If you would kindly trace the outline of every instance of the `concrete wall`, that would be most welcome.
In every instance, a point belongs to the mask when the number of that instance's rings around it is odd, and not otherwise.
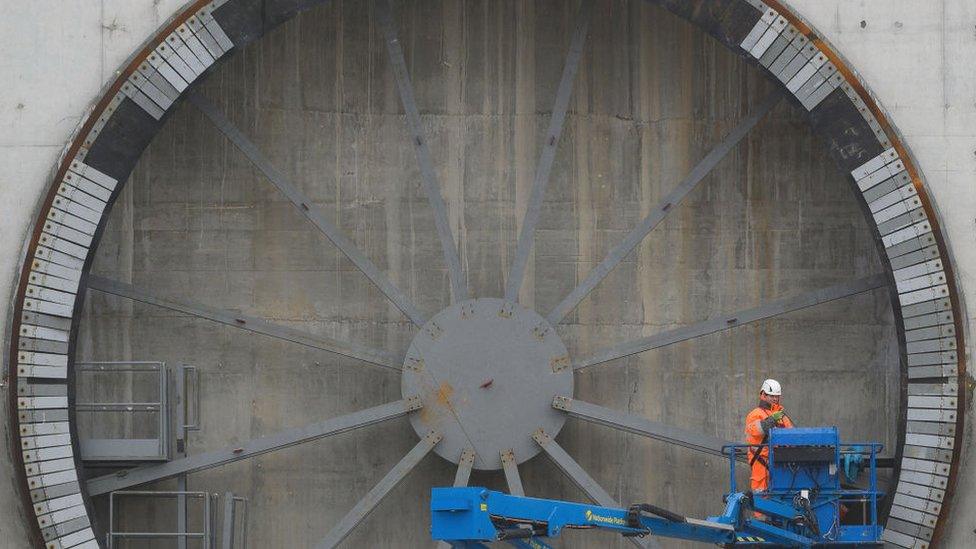
[[[315,330],[333,330],[398,346],[406,336],[395,312],[294,215],[192,111],[184,107],[153,145],[116,212],[97,265],[106,272],[219,306],[241,308]],[[601,324],[625,322],[631,334],[755,303],[760,299],[870,271],[876,262],[849,194],[822,151],[785,108],[763,130],[771,141],[753,141],[750,158],[739,157],[719,172],[730,180],[761,172],[770,189],[711,184],[666,226],[659,250],[648,248],[587,302],[567,334],[579,349],[622,334],[618,328],[599,331]],[[581,115],[568,129],[561,175],[573,183],[560,195],[557,190],[537,264],[561,267],[536,273],[525,293],[544,311],[676,177],[745,107],[733,101],[743,89],[754,104],[760,80],[681,23],[670,25],[642,13],[645,30],[619,33],[621,13],[603,13],[604,25],[594,27],[594,43],[601,44],[580,76]],[[267,41],[237,56],[205,88],[307,188],[324,172],[332,182],[329,194],[317,196],[390,272],[414,273],[402,283],[432,311],[445,303],[443,271],[431,245],[435,242],[416,184],[395,188],[386,178],[398,165],[414,166],[403,148],[389,76],[371,76],[376,92],[369,101],[346,91],[348,119],[372,114],[368,124],[344,124],[332,92],[316,96],[327,74],[352,91],[366,77],[314,56],[290,66],[298,46],[328,48],[309,33],[308,21],[334,25],[337,18],[320,13],[280,29]],[[964,2],[863,2],[856,5],[811,0],[794,4],[857,66],[909,140],[942,212],[964,292],[973,283],[972,132],[965,133],[975,105],[966,96],[965,47],[971,47],[972,14]],[[515,203],[528,187],[535,155],[512,143],[531,142],[549,105],[566,33],[540,23],[539,49],[532,60],[513,56],[509,40],[488,52],[473,34],[464,38],[467,49],[493,62],[460,76],[449,48],[417,83],[422,103],[441,113],[428,123],[454,137],[434,148],[466,162],[441,165],[442,181],[463,178],[465,191],[445,185],[476,294],[498,293],[515,233]],[[0,33],[16,78],[0,105],[0,152],[4,159],[1,207],[0,271],[14,272],[33,205],[78,116],[126,55],[176,7],[162,2],[103,2],[96,15],[89,2],[46,4],[29,11],[6,1],[8,32]],[[140,352],[207,364],[208,426],[194,442],[198,449],[223,443],[382,401],[398,394],[397,381],[317,354],[261,344],[232,332],[107,300],[96,300],[86,350],[101,359]],[[819,342],[805,336],[825,318],[853,317],[851,323],[865,327],[830,364],[883,364],[884,342],[869,326],[885,324],[883,299],[860,299],[762,329],[632,361],[604,379],[581,377],[580,397],[734,438],[749,392],[769,365],[791,355],[797,370],[782,377],[794,385],[817,386],[803,358],[833,339],[823,330]],[[320,533],[408,447],[412,440],[401,424],[327,443],[308,475],[308,456],[288,455],[251,466],[238,466],[199,480],[214,491],[235,483],[267,507],[295,513],[254,516],[265,540],[284,540],[308,520],[321,521]],[[609,488],[626,500],[647,496],[690,513],[706,513],[712,500],[690,498],[667,477],[689,478],[698,466],[692,455],[572,423],[565,433],[566,446]],[[631,39],[655,66],[674,69],[683,102],[640,104],[640,74],[610,62]],[[431,457],[384,507],[399,513],[426,484],[450,481],[450,468]],[[640,122],[673,147],[669,156],[641,165],[624,137]],[[432,55],[431,37],[451,26],[446,12],[406,18],[420,55]],[[324,127],[329,141],[348,132],[361,147],[305,168],[314,151],[331,144],[312,139]],[[668,280],[693,280],[704,275],[716,277],[723,299],[664,284]],[[805,252],[790,235],[805,235],[808,251],[821,251],[840,240],[847,253],[803,264]],[[524,469],[528,490],[553,490],[533,483],[556,476],[544,460],[535,460]],[[373,518],[354,539],[368,543],[388,542],[392,531]],[[650,464],[673,473],[648,475],[643,483],[631,483],[625,464]],[[776,161],[754,166],[763,153],[791,166],[802,160],[801,180],[787,182]],[[389,454],[360,463],[375,437],[388,438]],[[350,42],[348,54],[383,62],[382,50]],[[18,29],[37,28],[43,21],[62,42],[33,38]],[[624,292],[638,281],[662,282],[669,295],[649,283],[636,302]],[[491,142],[481,143],[486,114],[502,121]],[[834,230],[815,224],[805,203],[815,202]],[[655,397],[662,384],[690,397],[664,400]],[[618,461],[607,462],[586,447],[615,448]],[[629,182],[612,190],[593,183],[600,175]],[[891,413],[881,393],[866,388],[867,401]],[[796,400],[810,422],[821,420],[813,403]],[[474,29],[479,15],[474,8],[454,13]],[[304,75],[305,89],[285,86],[283,76]],[[19,523],[11,512],[0,524],[17,537]],[[18,505],[12,484],[0,492],[12,510]],[[627,88],[608,95],[604,82],[630,81]],[[852,352],[875,338],[883,345],[860,356]],[[886,436],[867,425],[852,426],[853,434]],[[958,516],[959,534],[972,532],[972,517]],[[659,99],[674,89],[663,85],[642,90]],[[704,418],[701,401],[727,402]],[[305,497],[308,477],[321,484],[312,501]],[[692,365],[677,376],[665,374],[671,362]],[[327,507],[324,517],[297,512],[304,506]],[[727,266],[740,261],[749,272],[739,280]],[[332,393],[334,386],[370,388],[357,394]],[[527,89],[511,85],[516,74],[531,75]],[[939,83],[905,86],[905,74]],[[789,279],[762,278],[792,264]],[[475,82],[460,95],[445,93],[462,82]],[[676,267],[655,270],[659,262],[679,257]],[[619,390],[637,387],[637,396],[624,401]],[[794,141],[788,148],[775,145],[782,134]],[[572,498],[579,495],[560,484],[554,490]],[[554,208],[568,208],[579,214],[557,216]],[[737,377],[728,361],[745,365]],[[301,395],[289,404],[274,396]],[[0,280],[7,296],[12,277]],[[23,67],[24,58],[43,59]]]
[[[23,248],[29,227],[63,149],[104,85],[110,81],[125,59],[185,2],[178,0],[125,0],[73,1],[47,0],[29,3],[2,0],[0,10],[4,15],[0,20],[0,74],[4,83],[0,101],[0,233],[0,293],[0,331],[6,336],[12,289],[24,255]],[[25,516],[12,463],[4,458],[0,463],[0,475],[4,480],[0,487],[0,546],[18,548],[26,546]],[[8,406],[1,411],[5,451],[7,456]],[[3,397],[8,398],[6,384]]]
[[[303,329],[399,352],[416,331],[191,105],[184,105],[147,150],[114,211],[93,270],[170,297],[236,310]],[[559,331],[576,357],[607,345],[881,270],[870,234],[844,177],[803,122],[802,112],[785,102],[583,304]],[[685,22],[653,6],[615,1],[597,8],[542,216],[524,302],[544,312],[552,308],[690,169],[771,88],[760,73]],[[382,41],[377,38],[369,2],[321,6],[284,25],[222,66],[200,90],[257,142],[260,149],[428,314],[448,305],[447,277]],[[498,296],[515,246],[517,228],[573,25],[574,5],[559,2],[474,4],[418,2],[401,11],[401,34],[461,251],[473,295]],[[776,376],[787,384],[792,413],[806,424],[842,423],[845,436],[895,443],[897,372],[890,368],[896,352],[886,294],[878,292],[665,349],[578,375],[578,398],[728,439],[737,439],[763,377]],[[196,364],[203,372],[203,427],[189,439],[190,452],[225,446],[398,398],[399,382],[389,373],[174,313],[95,294],[88,303],[78,352],[86,359],[155,359]],[[190,477],[192,487],[240,493],[251,499],[250,541],[259,546],[310,546],[413,445],[414,435],[402,421]],[[572,421],[559,442],[622,501],[653,501],[698,517],[715,510],[727,473],[722,460]],[[428,513],[415,503],[426,486],[450,483],[453,465],[432,457],[350,537],[349,546],[421,545]],[[528,493],[582,498],[544,458],[523,467]],[[854,408],[840,416],[820,396],[833,391]],[[481,482],[502,483],[498,473],[480,475]]]
[[[944,233],[947,237],[967,312],[967,359],[971,364],[973,334],[971,323],[976,314],[976,188],[976,98],[973,93],[976,77],[970,67],[976,53],[976,4],[966,0],[864,0],[857,2],[838,0],[792,0],[791,4],[844,54],[887,110],[913,152],[939,210]],[[966,435],[963,448],[963,467],[959,476],[944,547],[976,546],[976,465],[973,461],[972,375],[967,382],[970,407],[966,419]]]

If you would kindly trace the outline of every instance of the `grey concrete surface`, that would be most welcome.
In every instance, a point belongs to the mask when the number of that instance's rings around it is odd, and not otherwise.
[[[783,106],[572,315],[561,334],[573,353],[871,272],[879,268],[867,232],[845,183],[796,113]],[[192,108],[184,105],[147,153],[115,211],[96,269],[170,295],[237,309],[317,332],[404,350],[413,333],[405,319],[283,201]],[[522,296],[542,313],[555,304],[762,93],[762,78],[690,27],[654,9],[600,3]],[[357,2],[304,15],[228,62],[203,89],[430,314],[447,305],[447,277],[382,48]],[[570,12],[554,3],[505,2],[497,11],[478,4],[424,2],[403,14],[402,31],[450,214],[474,294],[500,295],[569,34]],[[837,422],[835,408],[822,405],[827,394],[852,407],[842,417],[845,436],[891,439],[894,416],[890,313],[880,292],[628,359],[625,366],[580,374],[579,398],[734,439],[755,387],[767,373],[804,392],[787,396],[791,411],[805,423]],[[802,0],[793,3],[857,66],[912,146],[943,216],[963,290],[974,287],[971,100],[972,8],[964,0],[845,3]],[[91,300],[82,352],[92,358],[144,358],[192,362],[204,369],[204,428],[190,439],[195,452],[397,398],[399,378],[363,365],[139,305],[100,297]],[[7,1],[0,41],[9,47],[0,72],[18,75],[0,97],[4,178],[0,187],[0,264],[13,274],[33,207],[68,133],[111,72],[174,6],[169,2],[105,2],[94,11],[90,2],[44,2],[32,10]],[[413,444],[415,437],[405,420],[192,477],[192,489],[233,490],[253,498],[249,540],[256,546],[302,546],[321,537]],[[725,471],[717,460],[569,420],[559,442],[620,500],[646,499],[693,515],[714,511]],[[454,476],[447,463],[431,455],[347,541],[347,546],[418,546],[425,537],[422,490]],[[527,493],[581,498],[541,456],[521,468]],[[971,541],[973,513],[956,504],[950,545]],[[23,531],[17,511],[0,514],[5,543],[18,548]],[[0,490],[4,510],[18,508],[16,489],[11,483]],[[966,470],[959,495],[976,497],[976,478]],[[37,21],[60,39],[40,42],[30,23]],[[573,534],[567,546],[613,541]],[[476,474],[471,482],[502,486],[501,476]],[[905,86],[905,74],[928,84]],[[12,275],[0,287],[8,296]]]
[[[976,4],[966,0],[942,0],[930,2],[915,0],[869,0],[858,2],[838,0],[790,0],[791,4],[846,56],[887,111],[910,147],[921,169],[940,215],[966,308],[967,340],[966,356],[972,372],[972,322],[976,315],[976,190],[973,179],[976,174],[976,104],[973,93],[976,76],[971,69],[971,62],[976,56],[976,36],[972,33],[976,20]],[[961,467],[942,545],[950,548],[976,546],[976,463],[973,456],[973,378],[971,373],[966,380],[968,404]]]
[[[11,292],[23,257],[24,242],[43,191],[49,183],[56,163],[75,128],[83,119],[101,87],[112,78],[122,62],[184,2],[180,0],[148,0],[142,1],[108,0],[69,2],[50,0],[27,4],[10,0],[1,0],[0,9],[4,15],[0,20],[0,75],[4,83],[0,98],[0,253],[3,274],[0,278],[0,331],[6,336]],[[0,477],[7,479],[0,486],[0,547],[21,548],[27,544],[26,518],[12,463],[9,458],[8,407],[3,407],[0,416],[5,459],[0,460]],[[6,368],[4,363],[4,382],[0,395],[7,401]]]
[[[95,263],[96,272],[171,296],[244,312],[299,328],[403,352],[416,329],[190,105],[183,105],[147,151],[115,210]],[[605,345],[879,271],[871,237],[847,184],[792,106],[783,103],[558,329],[574,356]],[[370,3],[340,3],[314,9],[232,58],[201,88],[317,206],[323,209],[428,316],[448,305],[448,277],[383,45],[371,23]],[[760,74],[691,26],[657,8],[626,2],[601,3],[596,12],[541,219],[524,301],[542,312],[550,310],[586,273],[770,88]],[[571,33],[573,6],[558,2],[477,4],[417,2],[400,11],[401,37],[473,295],[501,296],[521,214]],[[791,413],[803,424],[840,423],[846,437],[893,442],[896,417],[893,331],[885,294],[878,292],[642,355],[578,375],[579,398],[725,438],[738,439],[762,378],[775,375],[787,385]],[[87,358],[135,357],[194,363],[203,371],[203,428],[190,436],[189,451],[202,451],[398,398],[399,380],[388,372],[138,304],[93,294],[83,324],[81,354]],[[415,436],[403,420],[190,477],[191,488],[241,493],[252,499],[248,539],[259,547],[308,546],[320,538],[413,444]],[[558,440],[620,501],[651,501],[698,517],[718,509],[727,473],[722,461],[570,420]],[[427,539],[424,489],[450,482],[454,465],[432,456],[345,541],[351,546],[419,546]],[[521,467],[527,494],[583,497],[541,456]],[[618,539],[577,535],[564,545],[620,544]],[[498,473],[475,475],[475,481],[502,484]]]

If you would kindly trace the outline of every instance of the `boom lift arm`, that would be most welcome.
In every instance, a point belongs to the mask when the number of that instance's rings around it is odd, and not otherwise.
[[[566,528],[607,530],[627,536],[649,535],[738,547],[880,547],[882,528],[877,521],[877,501],[881,494],[877,489],[876,464],[880,444],[841,445],[836,427],[817,428],[772,429],[768,445],[770,489],[756,493],[736,491],[735,458],[749,449],[744,445],[733,445],[726,448],[730,464],[730,493],[726,495],[724,513],[703,520],[690,518],[647,504],[632,505],[628,508],[612,508],[581,503],[516,496],[477,487],[433,488],[431,498],[432,536],[458,547],[483,547],[485,542],[506,541],[517,547],[548,547],[543,538],[555,538]],[[870,471],[866,489],[841,486],[841,475],[852,483],[861,466]]]
[[[515,496],[476,487],[458,488],[433,488],[431,506],[434,539],[447,541],[459,547],[478,547],[480,543],[515,540],[536,539],[535,545],[545,547],[535,538],[558,537],[564,528],[602,529],[621,533],[625,536],[642,536],[652,533],[657,536],[725,545],[756,543],[764,543],[777,546],[812,547],[814,540],[750,519],[741,520],[749,495],[738,493],[729,498],[723,515],[703,520],[684,517],[647,504],[634,505],[627,509],[611,508],[580,503]],[[794,519],[798,513],[792,508],[765,506],[766,512],[784,513],[783,518]]]
[[[652,533],[656,536],[724,545],[751,544],[785,547],[812,547],[816,540],[780,529],[753,518],[739,520],[749,506],[750,495],[739,493],[730,497],[722,515],[702,520],[684,517],[646,504],[635,505],[625,510],[573,502],[514,496],[482,488],[468,487],[464,488],[434,488],[431,493],[432,533],[434,539],[447,541],[458,547],[478,547],[481,542],[520,540],[533,538],[537,546],[545,547],[537,538],[555,538],[566,528],[596,528],[618,532],[626,536],[644,536]],[[795,509],[766,501],[762,507],[766,513],[782,513],[781,518],[793,520],[798,516]]]

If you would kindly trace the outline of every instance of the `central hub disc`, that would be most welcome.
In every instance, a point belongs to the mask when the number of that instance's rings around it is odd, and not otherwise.
[[[530,435],[540,427],[554,437],[565,421],[565,416],[551,407],[554,396],[573,396],[573,374],[566,347],[547,321],[535,312],[513,303],[498,298],[482,298],[457,303],[443,310],[428,321],[410,345],[403,366],[402,391],[404,397],[420,395],[424,407],[411,416],[411,423],[421,438],[433,429],[443,434],[443,440],[434,448],[438,454],[455,463],[459,462],[462,451],[469,447],[476,452],[474,467],[480,469],[498,469],[502,467],[500,454],[511,450],[519,464],[541,451]]]

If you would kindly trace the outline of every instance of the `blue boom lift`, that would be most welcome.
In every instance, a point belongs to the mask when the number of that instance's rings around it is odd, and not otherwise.
[[[685,517],[649,504],[637,504],[625,509],[604,507],[581,503],[514,496],[477,487],[433,488],[431,497],[432,537],[458,547],[484,547],[484,543],[506,541],[517,547],[549,547],[545,540],[559,535],[564,528],[604,529],[628,536],[650,535],[739,547],[876,547],[881,545],[882,527],[878,525],[877,454],[881,448],[880,444],[841,445],[836,427],[772,429],[768,440],[770,480],[769,489],[759,493],[736,491],[735,462],[745,456],[750,446],[734,445],[724,448],[730,463],[730,493],[725,496],[725,509],[722,514],[702,520]],[[852,486],[863,468],[870,474],[865,489]]]

